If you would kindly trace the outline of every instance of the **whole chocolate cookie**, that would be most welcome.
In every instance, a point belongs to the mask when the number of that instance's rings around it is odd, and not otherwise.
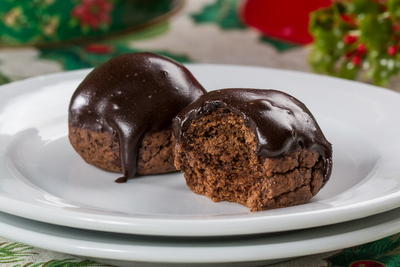
[[[76,151],[89,163],[106,170],[124,173],[122,177],[116,182],[124,182],[138,174],[153,174],[174,171],[172,150],[171,129],[172,120],[179,111],[205,93],[204,89],[186,67],[168,58],[150,53],[132,53],[119,56],[108,61],[90,72],[73,94],[69,107],[69,139]]]
[[[330,177],[332,165],[332,149],[310,111],[297,99],[280,91],[253,89],[221,89],[204,95],[181,111],[174,120],[173,130],[176,141],[174,147],[176,168],[183,171],[188,185],[194,192],[205,195],[216,201],[228,201],[237,202],[248,207],[253,211],[290,206],[304,203],[311,199],[322,187]]]

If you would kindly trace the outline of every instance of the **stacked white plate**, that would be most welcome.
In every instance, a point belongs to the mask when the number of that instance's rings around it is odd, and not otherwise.
[[[270,88],[281,90],[293,95],[305,103],[313,113],[334,150],[334,167],[330,181],[310,203],[293,207],[253,213],[235,203],[215,203],[190,191],[180,173],[141,177],[124,184],[114,183],[115,174],[102,171],[85,163],[72,149],[67,138],[67,113],[69,100],[73,92],[88,70],[54,74],[13,83],[0,87],[0,212],[0,236],[43,248],[83,256],[123,262],[183,263],[221,263],[267,261],[325,252],[369,242],[400,231],[400,197],[400,95],[384,89],[354,82],[303,73],[262,68],[219,65],[188,65],[204,86],[210,90],[229,87]]]

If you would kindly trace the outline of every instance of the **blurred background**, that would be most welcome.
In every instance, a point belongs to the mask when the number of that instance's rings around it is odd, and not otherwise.
[[[261,66],[321,73],[388,87],[400,91],[399,73],[400,69],[400,0],[186,0],[0,0],[0,84],[49,73],[94,67],[117,55],[131,52],[148,51],[162,54],[184,63],[220,63]],[[354,248],[350,248],[332,256],[317,255],[298,260],[290,266],[336,266],[367,267],[399,266],[399,234],[373,243]],[[35,248],[35,256],[27,260],[34,262],[48,262],[52,266],[67,266],[55,263],[54,259],[72,257]],[[0,265],[9,263],[9,256],[1,245],[10,246],[8,242],[0,237]],[[86,264],[68,266],[98,266],[86,260]],[[378,263],[376,259],[384,261],[388,264]]]
[[[129,52],[146,51],[161,53],[182,62],[228,63],[232,64],[253,65],[317,72],[376,84],[400,90],[396,80],[400,67],[399,53],[400,25],[400,0],[310,0],[304,1],[284,0],[82,0],[0,0],[0,83],[53,72],[93,67],[116,55]]]

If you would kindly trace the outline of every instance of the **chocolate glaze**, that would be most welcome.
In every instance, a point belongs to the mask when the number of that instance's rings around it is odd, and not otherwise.
[[[212,91],[204,95],[181,111],[174,120],[173,126],[174,134],[178,141],[182,141],[185,137],[185,132],[191,121],[205,115],[209,114],[219,108],[225,108],[236,114],[240,115],[254,132],[258,141],[258,155],[265,158],[270,157],[280,157],[303,148],[316,151],[322,156],[325,167],[325,181],[329,178],[332,166],[332,149],[331,144],[327,141],[313,116],[304,104],[295,98],[285,93],[275,90],[249,89],[223,89]]]
[[[136,173],[138,149],[144,135],[148,132],[154,132],[170,128],[172,120],[179,111],[205,93],[204,89],[187,68],[180,64],[167,58],[150,53],[134,53],[122,55],[112,59],[90,72],[76,90],[72,97],[69,108],[69,123],[73,126],[101,132],[108,131],[119,139],[121,165],[124,177],[118,178],[116,182],[125,182],[127,178],[133,178]]]

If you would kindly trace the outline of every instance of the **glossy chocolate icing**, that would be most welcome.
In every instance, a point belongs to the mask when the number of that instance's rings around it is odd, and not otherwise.
[[[72,97],[69,108],[69,122],[71,126],[102,132],[107,131],[117,137],[119,142],[121,165],[124,177],[118,178],[116,182],[125,182],[127,178],[135,177],[137,164],[137,153],[143,137],[148,132],[155,132],[170,128],[172,120],[179,111],[205,93],[204,89],[187,68],[180,64],[167,58],[150,53],[133,53],[119,56],[110,60],[89,73],[76,90]]]
[[[275,90],[249,89],[222,89],[207,93],[181,111],[174,120],[173,126],[174,134],[178,141],[182,141],[185,137],[185,132],[191,121],[205,115],[209,114],[219,108],[225,108],[236,114],[240,115],[255,134],[258,140],[258,155],[265,158],[281,157],[303,148],[316,151],[322,156],[325,166],[325,181],[329,178],[332,166],[332,151],[331,144],[327,141],[313,116],[304,104],[295,98],[285,93]]]

